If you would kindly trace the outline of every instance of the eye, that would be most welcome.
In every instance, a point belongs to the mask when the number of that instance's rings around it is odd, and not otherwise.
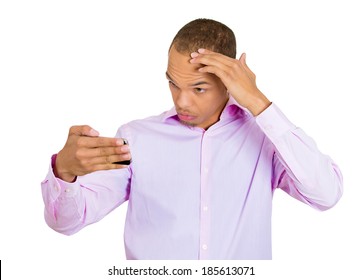
[[[202,88],[194,88],[195,93],[203,93],[207,90],[206,89]]]
[[[169,80],[169,84],[171,87],[178,88],[173,82]]]

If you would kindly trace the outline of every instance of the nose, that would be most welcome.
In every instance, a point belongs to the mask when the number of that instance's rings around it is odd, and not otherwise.
[[[192,101],[191,99],[191,95],[186,91],[182,90],[182,91],[177,92],[176,97],[175,95],[174,102],[176,103],[177,107],[185,109],[191,106]]]

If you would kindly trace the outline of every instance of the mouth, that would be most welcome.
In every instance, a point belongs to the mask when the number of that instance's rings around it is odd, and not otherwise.
[[[195,119],[196,119],[196,117],[191,115],[179,113],[177,114],[179,119],[184,122],[189,122]]]

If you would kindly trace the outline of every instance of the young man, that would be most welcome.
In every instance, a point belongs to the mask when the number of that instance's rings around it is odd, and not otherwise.
[[[124,235],[127,259],[271,259],[271,212],[273,191],[279,187],[297,199],[317,209],[325,210],[336,204],[342,193],[342,174],[330,158],[320,153],[315,144],[302,130],[294,126],[282,113],[256,86],[255,76],[246,64],[245,54],[236,60],[236,42],[233,32],[224,24],[208,19],[197,19],[184,26],[176,35],[169,50],[169,59],[166,73],[174,103],[174,108],[158,116],[131,122],[120,127],[115,138],[99,137],[98,132],[88,126],[75,126],[71,128],[65,146],[58,154],[53,156],[48,175],[42,184],[46,221],[51,228],[65,234],[73,234],[85,226],[98,221],[123,202],[129,201]],[[118,164],[131,159],[131,165]]]

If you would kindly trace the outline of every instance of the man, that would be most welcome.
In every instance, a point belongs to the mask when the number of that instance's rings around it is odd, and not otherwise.
[[[342,174],[330,158],[320,153],[315,144],[302,130],[294,126],[282,113],[256,86],[255,76],[246,64],[246,54],[236,59],[236,42],[233,32],[224,24],[208,19],[197,19],[184,26],[176,35],[169,49],[169,59],[166,74],[174,103],[174,108],[158,116],[131,122],[120,127],[115,138],[100,137],[97,131],[88,126],[75,126],[71,128],[65,146],[58,154],[53,156],[48,175],[42,184],[46,221],[51,228],[65,234],[73,234],[85,226],[98,221],[122,203],[128,200],[128,209],[124,234],[127,259],[271,259],[271,211],[273,191],[279,187],[295,198],[317,209],[325,210],[336,204],[342,193]],[[130,161],[131,165],[125,165],[120,162]]]

